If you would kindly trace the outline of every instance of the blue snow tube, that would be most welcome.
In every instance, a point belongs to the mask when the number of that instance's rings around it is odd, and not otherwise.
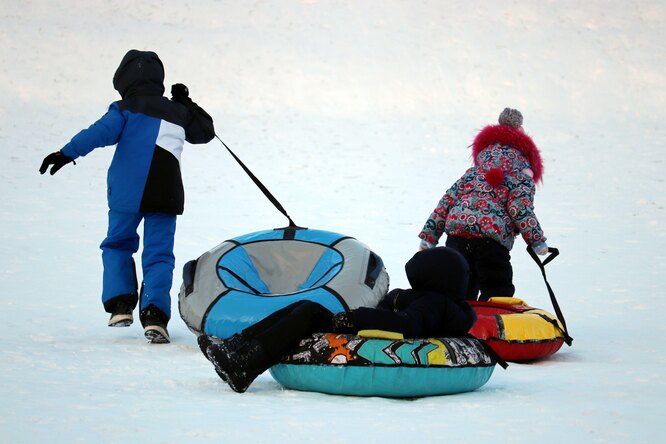
[[[301,300],[309,300],[320,304],[335,313],[363,306],[375,306],[388,289],[388,277],[381,258],[356,239],[337,233],[322,230],[286,228],[256,232],[227,240],[195,260],[187,263],[183,271],[183,283],[179,295],[179,311],[186,324],[197,335],[202,333],[226,339],[282,308]]]
[[[319,303],[334,313],[364,306],[375,306],[388,290],[388,277],[381,258],[355,239],[337,233],[307,229],[275,229],[244,235],[224,242],[185,265],[179,299],[179,309],[182,318],[194,333],[227,338],[282,308],[300,300],[309,300]],[[477,389],[487,382],[493,371],[495,362],[478,340],[471,338],[387,339],[330,333],[318,333],[304,339],[296,349],[270,370],[274,378],[287,388],[335,394],[362,396],[411,397],[460,393]]]

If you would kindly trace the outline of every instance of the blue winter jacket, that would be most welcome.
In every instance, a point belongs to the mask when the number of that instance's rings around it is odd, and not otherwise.
[[[184,104],[162,97],[164,72],[161,62],[154,53],[133,50],[126,55],[114,77],[114,86],[121,94],[124,99],[111,104],[106,114],[87,129],[81,131],[60,151],[72,159],[87,155],[95,148],[118,144],[107,175],[107,193],[109,209],[126,212],[155,212],[173,214],[182,214],[184,206],[184,192],[180,168],[180,159],[185,141],[196,144],[209,142],[214,136],[213,122],[208,114],[192,102]]]

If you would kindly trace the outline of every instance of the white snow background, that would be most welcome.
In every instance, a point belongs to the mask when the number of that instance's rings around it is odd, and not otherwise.
[[[249,1],[0,1],[0,11],[0,296],[0,443],[380,442],[608,442],[663,443],[665,398],[666,228],[664,165],[666,106],[666,5],[661,1]],[[101,267],[99,245],[106,231],[105,176],[114,148],[99,149],[53,176],[37,174],[42,158],[100,117],[117,96],[111,78],[124,52],[133,48],[157,51],[166,66],[166,83],[186,82],[193,98],[213,115],[218,134],[272,191],[299,225],[345,233],[365,242],[385,260],[393,288],[408,286],[402,266],[416,250],[419,230],[444,191],[470,166],[469,146],[478,130],[495,120],[505,106],[523,111],[525,127],[542,151],[546,176],[536,195],[536,211],[549,240],[562,254],[546,268],[575,342],[544,362],[497,368],[487,385],[472,393],[407,400],[347,397],[284,390],[265,372],[244,395],[235,394],[217,376],[178,315],[177,298],[183,264],[230,237],[287,224],[216,139],[205,146],[186,146],[182,164],[186,190],[186,211],[178,221],[170,345],[147,345],[138,322],[128,329],[110,329],[100,301]],[[541,275],[519,238],[512,253],[518,295],[534,306],[553,311]]]

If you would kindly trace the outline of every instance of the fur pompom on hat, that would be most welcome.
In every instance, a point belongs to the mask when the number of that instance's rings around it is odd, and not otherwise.
[[[519,110],[509,108],[505,108],[499,116],[498,120],[499,124],[509,126],[514,128],[518,128],[522,127],[523,121],[523,117]]]

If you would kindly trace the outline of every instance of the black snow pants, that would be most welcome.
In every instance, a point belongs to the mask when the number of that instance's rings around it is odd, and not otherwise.
[[[273,313],[255,324],[243,330],[242,334],[249,340],[255,340],[259,342],[274,364],[276,363],[303,339],[316,332],[330,332],[332,327],[331,322],[333,313],[321,305],[315,302],[305,300],[294,303]]]
[[[454,249],[461,253],[468,262],[471,272],[466,299],[475,300],[486,301],[491,297],[500,296],[514,296],[515,288],[512,282],[513,276],[509,250],[494,240],[486,238],[469,238],[457,236],[447,236],[446,246]]]

